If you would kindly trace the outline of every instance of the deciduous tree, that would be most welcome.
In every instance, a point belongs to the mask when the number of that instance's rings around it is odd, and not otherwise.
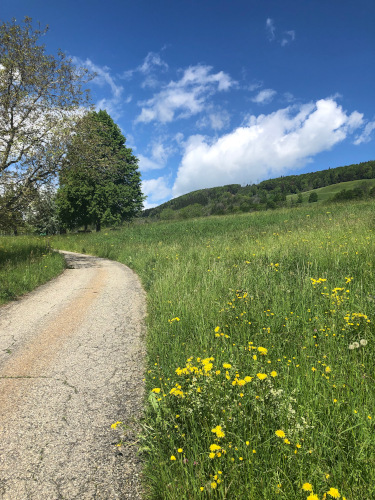
[[[141,190],[140,173],[138,169],[138,160],[133,154],[131,149],[125,146],[125,138],[118,127],[106,111],[89,112],[78,125],[60,174],[60,184],[57,200],[61,221],[70,229],[81,226],[95,225],[97,232],[104,225],[117,225],[125,221],[129,221],[134,217],[139,214],[143,206],[143,196]]]
[[[40,38],[46,33],[47,29],[34,29],[30,18],[25,18],[24,23],[19,26],[14,19],[11,23],[5,22],[0,25],[0,216],[16,207],[19,199],[28,195],[36,186],[48,181],[56,174],[60,167],[66,151],[67,144],[71,137],[71,124],[77,116],[77,111],[88,104],[88,94],[82,87],[91,77],[85,68],[77,68],[61,50],[56,56],[46,54],[44,45],[38,44]]]

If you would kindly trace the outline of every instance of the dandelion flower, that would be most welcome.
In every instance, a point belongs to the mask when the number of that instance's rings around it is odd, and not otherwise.
[[[339,499],[337,498],[341,498],[341,496],[338,490],[339,489],[334,488],[330,488],[330,490],[326,493],[329,495],[334,498]]]
[[[112,429],[116,429],[118,425],[122,424],[122,422],[120,421],[116,421],[118,422],[113,423],[111,426]]]
[[[286,436],[284,431],[282,430],[279,430],[275,431],[276,436],[281,438],[285,438]]]
[[[302,485],[302,489],[305,491],[309,491],[312,492],[313,490],[313,488],[311,484],[309,483],[305,483]]]
[[[181,449],[180,447],[177,451],[179,452],[177,453],[182,453],[183,451],[182,447]]]
[[[276,377],[277,376],[277,372],[275,371],[273,371],[269,374],[273,377]]]
[[[160,393],[161,389],[159,388],[154,388],[153,387],[152,392],[156,393]]]
[[[211,484],[211,488],[214,489],[218,488],[217,487],[217,484],[214,480]]]
[[[263,380],[267,378],[267,374],[263,373],[258,373],[257,376],[259,380]]]
[[[227,363],[224,363],[223,366],[223,368],[228,369],[232,368],[231,367],[231,364]]]
[[[224,437],[225,435],[225,434],[222,429],[220,425],[219,425],[212,429],[212,432],[216,434],[216,436],[220,438],[220,437]]]
[[[315,494],[312,493],[312,494],[308,496],[306,500],[319,500],[319,497]]]
[[[171,461],[175,461],[176,459],[176,458],[173,454],[170,458]]]

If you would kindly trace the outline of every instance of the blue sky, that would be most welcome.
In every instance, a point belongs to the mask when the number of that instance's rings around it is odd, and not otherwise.
[[[55,53],[59,47],[78,63],[96,72],[98,77],[91,82],[92,98],[98,109],[106,109],[121,128],[139,161],[147,207],[154,206],[181,194],[197,189],[233,183],[249,184],[277,176],[312,171],[375,159],[375,0],[106,0],[67,0],[60,2],[41,0],[1,0],[0,21],[22,20],[25,15],[51,28],[44,39],[48,53]]]

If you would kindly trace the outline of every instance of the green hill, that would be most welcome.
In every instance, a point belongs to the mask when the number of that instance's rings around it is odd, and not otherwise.
[[[318,203],[334,201],[335,194],[336,195],[344,190],[346,191],[353,190],[365,185],[371,190],[375,185],[375,179],[363,179],[361,180],[356,180],[338,183],[313,190],[307,191],[302,193],[303,202],[308,202],[309,197],[312,192],[316,192],[318,196]],[[292,198],[296,198],[296,195],[287,195],[287,202],[291,202]]]
[[[263,181],[258,184],[247,185],[233,184],[194,191],[171,200],[156,207],[142,211],[144,218],[167,220],[191,218],[212,215],[220,215],[241,212],[250,212],[277,208],[315,201],[319,203],[340,200],[365,198],[375,196],[375,161],[362,162],[364,163],[355,164],[298,175],[284,176]]]

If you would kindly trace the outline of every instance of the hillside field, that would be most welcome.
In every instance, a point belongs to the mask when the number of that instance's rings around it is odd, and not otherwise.
[[[14,279],[26,282],[34,275],[60,272],[61,257],[48,251],[49,247],[94,254],[123,262],[139,273],[148,296],[146,387],[145,414],[139,443],[143,456],[146,499],[310,499],[370,499],[375,497],[375,440],[374,436],[375,404],[374,318],[375,304],[374,277],[375,226],[374,201],[361,201],[325,206],[315,203],[291,209],[169,222],[134,224],[120,230],[42,238],[1,238],[2,262],[8,266],[2,276],[1,288],[3,300]],[[7,299],[17,294],[14,287]],[[16,271],[12,270],[12,254]]]
[[[323,203],[329,201],[338,193],[343,190],[352,190],[364,184],[366,184],[370,189],[375,186],[375,179],[362,179],[360,180],[356,180],[338,183],[308,191],[302,193],[302,198],[304,203],[308,201],[310,195],[313,191],[317,193],[318,197],[318,203]],[[287,202],[291,202],[291,199],[296,198],[296,195],[287,195]]]
[[[324,498],[369,499],[375,497],[375,438],[374,283],[375,219],[373,201],[325,206],[314,204],[293,209],[173,222],[133,225],[122,230],[92,235],[74,235],[52,238],[52,246],[116,259],[131,267],[139,274],[148,293],[148,321],[146,378],[147,398],[141,445],[145,461],[144,476],[149,499],[320,499]]]

